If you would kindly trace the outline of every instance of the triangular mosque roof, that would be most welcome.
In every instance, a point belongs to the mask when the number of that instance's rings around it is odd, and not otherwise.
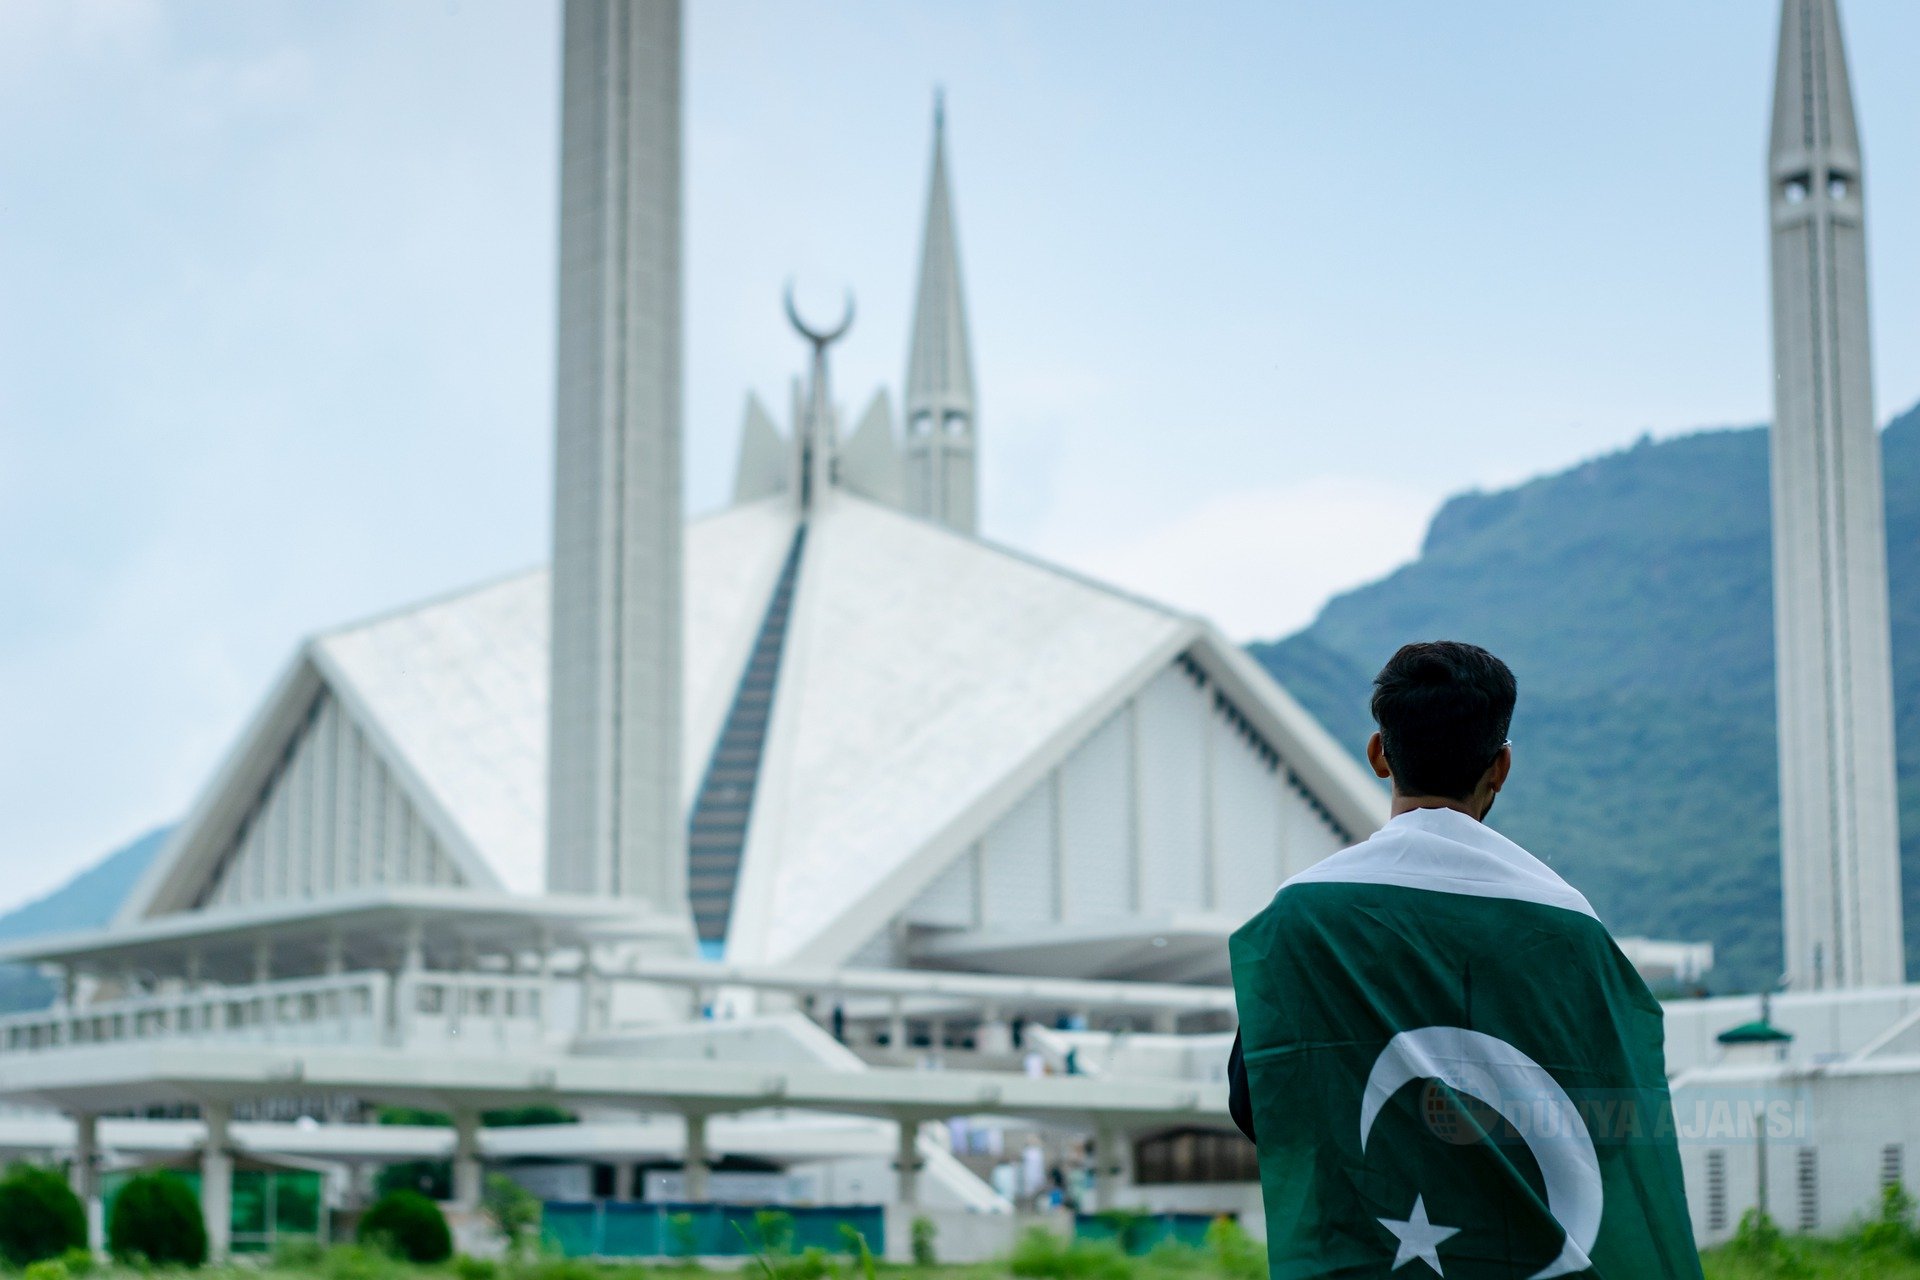
[[[1266,730],[1323,804],[1351,830],[1371,829],[1378,793],[1311,718],[1206,623],[1019,554],[837,490],[810,515],[728,940],[732,958],[842,960],[945,868],[1005,809],[1140,687],[1182,652],[1198,652],[1266,721]],[[315,637],[235,750],[236,758],[276,757],[301,723],[300,711],[323,685],[380,751],[474,888],[537,895],[544,888],[549,586],[542,568]],[[687,535],[683,800],[690,808],[798,527],[791,500],[774,497],[690,522]],[[230,760],[139,893],[134,915],[188,905],[245,797],[229,793],[262,785],[258,774]]]

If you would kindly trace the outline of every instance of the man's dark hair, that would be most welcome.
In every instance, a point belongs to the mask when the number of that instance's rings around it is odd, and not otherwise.
[[[1517,696],[1516,680],[1505,662],[1481,647],[1460,642],[1438,641],[1406,644],[1393,655],[1374,680],[1371,708],[1399,794],[1463,799],[1469,796],[1506,741]]]

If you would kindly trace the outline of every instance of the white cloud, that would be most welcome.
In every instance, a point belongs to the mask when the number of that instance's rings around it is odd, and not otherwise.
[[[1134,534],[1099,542],[1049,539],[1042,552],[1084,572],[1143,595],[1207,616],[1238,641],[1286,635],[1309,622],[1331,595],[1382,575],[1413,557],[1439,498],[1395,485],[1348,478],[1318,478],[1294,484],[1234,490],[1142,522]]]

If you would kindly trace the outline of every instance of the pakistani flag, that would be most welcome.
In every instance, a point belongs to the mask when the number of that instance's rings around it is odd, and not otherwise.
[[[1285,883],[1270,905],[1232,937],[1231,954],[1264,1194],[1272,1278],[1445,1275],[1450,1280],[1544,1280],[1564,1276],[1649,1280],[1699,1278],[1664,1074],[1662,1011],[1580,894],[1527,852],[1463,813],[1416,810]]]

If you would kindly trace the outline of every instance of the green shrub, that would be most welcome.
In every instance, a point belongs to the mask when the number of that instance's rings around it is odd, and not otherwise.
[[[148,1265],[198,1267],[206,1261],[208,1244],[199,1197],[185,1181],[170,1171],[160,1170],[138,1174],[125,1183],[115,1200],[107,1231],[110,1251],[117,1258],[130,1263],[136,1260]]]
[[[857,1268],[858,1280],[875,1280],[877,1267],[875,1258],[863,1233],[849,1223],[843,1222],[838,1225],[838,1233],[845,1247],[845,1251]]]
[[[272,1256],[273,1268],[278,1271],[299,1272],[311,1272],[319,1270],[326,1261],[327,1250],[316,1240],[309,1238],[293,1238],[276,1242]]]
[[[75,1248],[84,1250],[87,1244],[86,1210],[61,1175],[49,1169],[19,1163],[9,1168],[0,1180],[0,1260],[13,1267],[24,1267],[37,1261],[56,1259]]]
[[[1782,1234],[1772,1218],[1757,1207],[1749,1209],[1742,1214],[1730,1244],[1734,1252],[1753,1257],[1766,1257],[1779,1253],[1782,1245]]]
[[[29,1264],[22,1273],[22,1280],[69,1280],[69,1274],[64,1264],[57,1259],[42,1259]]]
[[[1220,1216],[1210,1224],[1205,1237],[1205,1250],[1211,1257],[1218,1272],[1230,1280],[1266,1280],[1268,1273],[1266,1250],[1261,1243],[1253,1239],[1239,1223],[1228,1217]]]
[[[401,1280],[403,1269],[390,1255],[378,1249],[352,1244],[333,1246],[325,1251],[320,1271],[327,1280]]]
[[[1135,1268],[1117,1243],[1110,1240],[1065,1242],[1044,1228],[1030,1228],[1017,1242],[1009,1262],[1009,1269],[1015,1276],[1044,1277],[1050,1280],[1131,1280]]]
[[[831,1269],[826,1251],[817,1247],[809,1247],[801,1253],[776,1262],[772,1271],[778,1280],[825,1280]]]
[[[1206,1270],[1213,1261],[1209,1253],[1170,1236],[1160,1240],[1144,1253],[1144,1262],[1151,1272],[1178,1274]]]
[[[374,1191],[377,1200],[398,1191],[411,1191],[433,1199],[447,1200],[452,1194],[452,1161],[411,1161],[384,1166],[376,1177]]]
[[[911,1222],[910,1233],[911,1255],[914,1265],[918,1267],[932,1267],[937,1265],[935,1246],[937,1235],[937,1226],[930,1218],[917,1216]]]
[[[446,1261],[452,1254],[452,1240],[445,1217],[438,1205],[416,1191],[396,1190],[382,1197],[363,1215],[358,1231],[359,1242],[388,1249],[398,1257],[415,1263],[432,1264]]]
[[[463,1254],[455,1257],[452,1262],[452,1271],[458,1280],[495,1280],[499,1272],[499,1265],[492,1259],[478,1258]]]
[[[83,1277],[91,1275],[96,1269],[97,1261],[91,1249],[83,1246],[77,1246],[64,1251],[59,1260],[70,1276]]]
[[[1858,1242],[1869,1250],[1910,1250],[1917,1244],[1913,1222],[1916,1202],[1899,1181],[1884,1186],[1876,1213],[1858,1226],[1855,1235]]]
[[[753,1219],[755,1237],[753,1244],[756,1250],[767,1254],[782,1255],[790,1252],[794,1241],[795,1225],[793,1217],[784,1211],[763,1209],[756,1212]]]
[[[516,1253],[529,1241],[537,1238],[542,1212],[542,1204],[538,1197],[504,1174],[494,1173],[487,1176],[482,1197],[482,1209],[507,1241],[509,1251]]]
[[[691,1259],[699,1252],[699,1237],[696,1223],[692,1213],[681,1211],[668,1215],[667,1224],[670,1248],[674,1256]]]

